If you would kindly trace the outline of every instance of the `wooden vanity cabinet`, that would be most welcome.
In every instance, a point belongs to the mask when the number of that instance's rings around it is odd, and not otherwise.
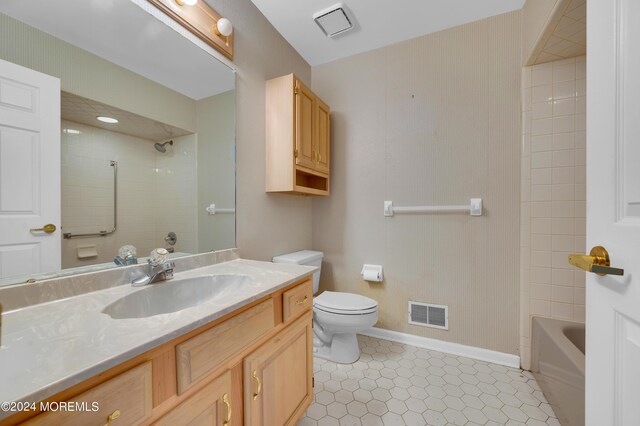
[[[311,323],[312,313],[308,312],[297,320],[282,333],[276,336],[244,359],[244,389],[245,425],[295,425],[313,399],[313,333]]]
[[[277,426],[296,424],[313,400],[312,278],[307,278],[260,299],[227,315],[86,380],[49,398],[45,402],[58,402],[85,403],[87,408],[96,402],[100,409],[79,411],[20,412],[0,421],[0,426],[26,423],[32,425],[76,425],[80,426],[127,425],[206,425],[239,426],[244,424]]]
[[[284,76],[267,81],[266,90],[266,191],[308,195],[329,195],[330,167],[330,107],[324,102],[293,74]]]

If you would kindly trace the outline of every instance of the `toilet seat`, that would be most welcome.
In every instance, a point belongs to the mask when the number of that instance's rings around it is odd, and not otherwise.
[[[328,308],[317,305],[314,305],[314,309],[316,309],[321,311],[338,315],[363,315],[377,312],[377,307],[371,308],[367,310],[341,310]]]
[[[349,293],[326,291],[314,298],[313,304],[315,308],[325,312],[343,315],[362,315],[372,313],[377,311],[378,305],[376,301],[367,297],[355,294]]]

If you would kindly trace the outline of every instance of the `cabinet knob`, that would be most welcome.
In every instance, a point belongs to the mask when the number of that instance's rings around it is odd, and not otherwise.
[[[302,305],[306,303],[307,303],[308,299],[308,296],[305,295],[304,299],[296,301],[295,304],[298,305]]]

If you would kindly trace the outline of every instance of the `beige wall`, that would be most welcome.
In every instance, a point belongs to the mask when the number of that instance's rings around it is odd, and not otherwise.
[[[305,82],[310,83],[311,68],[274,28],[249,0],[208,0],[209,4],[223,16],[227,17],[234,23],[235,51],[234,62],[237,68],[236,83],[237,206],[237,244],[243,257],[269,261],[273,255],[312,247],[312,218],[311,199],[306,197],[272,194],[265,194],[265,80],[293,72]]]
[[[165,123],[187,130],[195,131],[195,101],[189,98],[126,69],[0,13],[0,58],[56,77],[61,78],[61,90],[91,99]]]
[[[379,301],[379,327],[515,354],[518,348],[520,137],[520,12],[514,12],[436,33],[313,68],[312,89],[332,107],[332,196],[314,199],[313,248],[325,252],[321,288],[365,294]],[[383,200],[392,200],[397,206],[463,204],[473,197],[483,197],[486,215],[477,218],[462,214],[406,215],[386,219],[383,215]],[[407,302],[411,300],[449,305],[449,332],[407,324]],[[383,264],[386,282],[366,284],[359,275],[363,263]]]
[[[586,102],[586,58],[582,56],[524,68],[522,78],[523,141],[522,146],[521,305],[521,347],[523,368],[530,368],[530,316],[535,315],[580,322],[585,321],[585,273],[568,264],[567,255],[572,252],[585,252],[586,184],[585,122]]]

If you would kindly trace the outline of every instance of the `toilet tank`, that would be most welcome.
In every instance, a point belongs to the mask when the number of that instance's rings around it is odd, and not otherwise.
[[[296,252],[277,256],[271,260],[275,263],[285,263],[321,267],[323,256],[323,252],[306,250]],[[319,270],[313,274],[313,294],[317,293],[319,286],[320,270]]]

